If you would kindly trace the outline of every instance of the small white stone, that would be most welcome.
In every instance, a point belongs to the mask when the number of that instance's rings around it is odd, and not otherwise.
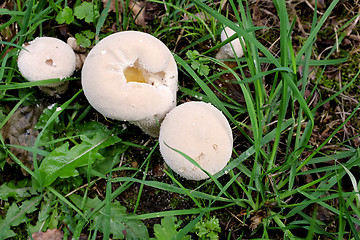
[[[47,107],[50,111],[56,104],[57,103],[55,103],[52,104]]]

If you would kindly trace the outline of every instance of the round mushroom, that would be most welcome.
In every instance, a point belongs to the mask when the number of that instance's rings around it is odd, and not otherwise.
[[[200,180],[208,178],[207,174],[194,164],[175,150],[182,152],[197,162],[204,170],[213,175],[222,170],[227,164],[230,159],[232,153],[233,139],[231,128],[225,116],[216,108],[209,103],[199,102],[188,102],[178,106],[168,113],[161,125],[159,138],[161,155],[168,166],[174,171],[183,177],[190,180]]]
[[[154,137],[158,136],[159,130],[159,124],[167,113],[176,106],[176,97],[178,73],[176,63],[169,49],[158,39],[149,34],[135,31],[126,31],[113,34],[101,40],[89,53],[84,63],[82,70],[82,84],[85,95],[91,105],[99,112],[106,117],[113,119],[125,121],[129,121],[140,127],[144,132]]]
[[[221,47],[219,51],[216,56],[217,59],[233,58],[238,57],[242,57],[244,54],[242,46],[238,38],[237,38]],[[229,27],[225,27],[225,28],[221,33],[221,41],[223,42],[234,34],[236,34],[236,32],[230,28]],[[241,40],[245,47],[245,43],[243,37],[241,37]]]
[[[61,79],[71,76],[74,72],[76,63],[75,58],[75,54],[71,47],[64,42],[56,38],[48,37],[38,37],[32,41],[23,45],[24,49],[21,50],[18,57],[18,68],[22,75],[29,81],[34,81],[58,78]],[[65,93],[68,87],[68,82],[63,82],[61,81],[56,83],[39,86],[40,89],[46,93],[52,96]]]

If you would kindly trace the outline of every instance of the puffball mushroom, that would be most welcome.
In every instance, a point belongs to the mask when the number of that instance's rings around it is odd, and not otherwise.
[[[58,78],[62,79],[71,76],[75,69],[75,54],[71,47],[64,42],[56,38],[50,37],[38,37],[32,41],[23,45],[24,49],[21,50],[18,57],[18,68],[22,75],[29,81],[34,81]],[[38,87],[44,92],[52,96],[65,93],[68,87],[68,82],[57,82],[59,83],[48,84]]]
[[[176,107],[167,114],[161,126],[159,138],[161,155],[168,166],[174,171],[183,177],[190,180],[200,180],[208,178],[207,174],[179,153],[174,150],[175,149],[187,155],[197,162],[204,170],[213,175],[222,170],[227,164],[230,159],[232,153],[233,139],[231,128],[225,116],[216,108],[209,103],[199,102],[188,102]]]
[[[221,47],[219,51],[216,56],[217,59],[233,58],[238,57],[242,57],[244,54],[240,41],[238,38],[237,38]],[[221,33],[221,41],[223,42],[234,34],[236,34],[236,32],[230,28],[229,27],[225,27],[225,28]],[[244,41],[242,36],[241,39],[245,47],[245,45]]]
[[[169,49],[158,39],[149,34],[135,31],[126,31],[113,34],[101,40],[89,53],[84,63],[82,71],[82,84],[85,95],[92,106],[99,112],[106,117],[113,119],[125,121],[129,121],[138,126],[146,133],[154,137],[158,136],[159,128],[159,124],[167,113],[176,106],[176,97],[178,73],[176,63]]]

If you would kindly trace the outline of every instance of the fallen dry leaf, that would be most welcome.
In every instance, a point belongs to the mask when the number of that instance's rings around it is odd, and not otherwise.
[[[116,12],[116,1],[111,1],[110,6],[108,12]],[[123,12],[123,4],[124,4],[122,0],[117,0],[118,12],[121,13]],[[106,8],[107,4],[108,4],[109,0],[102,0],[103,6],[103,8]]]
[[[210,16],[208,14],[201,12],[200,13],[196,13],[193,15],[191,15],[185,14],[183,18],[183,21],[187,21],[191,20],[193,22],[198,22],[198,19],[205,21],[210,20]]]
[[[49,229],[45,232],[37,232],[32,234],[32,236],[33,240],[62,240],[63,238],[63,232],[57,229]]]
[[[154,20],[157,15],[158,17],[160,13],[163,9],[163,6],[161,4],[144,1],[130,0],[128,6],[129,10],[131,11],[133,16],[135,20],[135,24],[145,27],[148,23],[149,22]],[[119,15],[119,20],[121,23],[122,15],[120,15],[124,12],[123,8],[125,4],[123,0],[117,0],[118,11]],[[116,12],[116,3],[115,1],[111,1],[110,6],[108,12]],[[105,8],[110,0],[102,0],[103,6]]]
[[[38,136],[39,132],[38,130],[34,129],[34,127],[42,113],[43,107],[36,105],[21,107],[17,109],[4,126],[1,130],[1,134],[7,144],[23,146],[33,146],[37,136]],[[11,147],[10,150],[24,165],[33,170],[33,155],[32,153],[22,149],[14,147]],[[29,175],[25,170],[21,169],[24,175]],[[9,157],[6,162],[13,163],[13,162]]]
[[[135,19],[135,22],[136,24],[141,26],[144,27],[146,26],[146,10],[145,12],[146,3],[137,1],[130,1],[129,3],[129,7],[133,14]]]
[[[116,1],[111,1],[110,6],[108,12],[112,12],[116,13],[116,5],[117,3],[118,12],[119,22],[122,22],[122,18],[123,8],[124,5],[123,0],[118,0]],[[103,6],[103,8],[106,8],[107,4],[108,4],[109,0],[102,0]]]
[[[262,216],[258,214],[254,215],[253,217],[251,217],[250,221],[251,219],[251,223],[249,227],[251,230],[255,230],[262,222],[263,216]]]

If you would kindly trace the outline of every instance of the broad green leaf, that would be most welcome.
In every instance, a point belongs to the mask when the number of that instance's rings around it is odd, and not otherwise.
[[[83,19],[86,21],[84,22],[90,23],[94,22],[95,19],[99,17],[99,12],[96,6],[97,5],[94,5],[90,2],[83,2],[82,4],[74,8],[74,14],[77,18],[82,20]]]
[[[119,164],[121,160],[120,158],[115,158],[114,160],[113,156],[122,154],[123,153],[128,149],[129,149],[129,145],[123,144],[118,144],[117,143],[116,148],[111,148],[110,151],[101,151],[101,153],[104,157],[104,159],[100,159],[93,163],[92,169],[104,174],[107,174],[114,166]]]
[[[58,22],[56,23],[62,24],[64,23],[69,24],[73,22],[74,21],[74,17],[72,9],[67,6],[58,13],[55,19]]]
[[[82,34],[88,38],[89,39],[94,39],[95,37],[95,33],[90,30],[84,30],[86,31],[82,31]]]
[[[158,240],[164,240],[173,239],[175,238],[178,232],[177,229],[180,227],[181,221],[177,221],[176,217],[171,216],[167,216],[162,219],[161,220],[161,225],[159,224],[155,224],[154,227],[154,234]],[[192,239],[191,238],[190,236],[185,236],[182,240]]]
[[[211,62],[210,61],[210,60],[204,57],[201,57],[198,51],[196,50],[193,51],[189,50],[186,54],[189,59],[191,63],[191,68],[197,71],[199,75],[203,76],[207,76],[209,74],[210,70],[209,66],[205,65]]]
[[[90,164],[91,164],[98,159],[102,159],[102,156],[98,152],[99,150],[107,147],[114,144],[120,140],[119,138],[115,136],[108,130],[106,131],[98,131],[91,139],[86,136],[81,136],[82,143],[74,146],[69,150],[69,143],[67,142],[55,149],[43,159],[42,163],[39,169],[40,176],[43,186],[48,186],[54,182],[58,177],[66,178],[78,175],[76,168]]]
[[[0,199],[3,200],[7,201],[10,197],[15,199],[18,200],[19,198],[23,198],[28,197],[31,195],[31,191],[32,191],[31,185],[28,185],[28,181],[26,180],[25,180],[15,183],[15,181],[10,181],[9,183],[5,183],[0,186]]]
[[[141,220],[133,219],[125,219],[125,217],[130,215],[127,212],[125,207],[120,205],[117,201],[111,203],[110,230],[112,234],[112,239],[149,239],[147,228],[142,222]],[[69,197],[75,205],[79,206],[83,205],[83,209],[82,209],[85,214],[90,213],[96,205],[101,204],[99,203],[103,202],[96,197],[94,199],[88,198],[84,201],[82,196],[74,194]],[[106,225],[105,222],[107,218],[105,214],[105,207],[103,207],[90,218],[94,221],[93,222],[90,229],[99,229],[97,230],[103,233]]]
[[[95,198],[86,198],[86,200],[87,201],[83,202],[83,197],[80,196],[75,194],[73,194],[69,196],[70,200],[77,206],[82,206],[81,210],[83,210],[83,213],[86,214],[92,211],[92,210],[96,205],[101,204],[102,201],[96,196]]]
[[[56,116],[53,120],[51,119],[54,114],[58,109],[58,104],[56,103],[54,104],[47,106],[49,107],[44,108],[43,112],[40,116],[34,128],[37,129],[42,130],[40,141],[42,144],[48,142],[52,140],[52,136],[57,126],[60,126],[60,121],[59,116]],[[47,125],[49,121],[49,125],[47,127]]]
[[[75,35],[76,41],[78,45],[84,48],[87,48],[91,46],[91,40],[81,33],[76,33]]]
[[[37,196],[23,202],[22,203],[20,207],[14,202],[9,208],[6,213],[6,215],[4,219],[0,219],[0,239],[5,239],[14,236],[14,234],[11,230],[10,227],[19,225],[22,223],[29,221],[25,214],[27,213],[31,213],[37,210],[37,206],[41,200],[41,196]]]
[[[91,122],[87,122],[78,126],[77,129],[79,131],[78,135],[85,135],[91,137],[89,136],[94,136],[95,134],[99,132],[110,133],[110,130],[104,125],[98,122],[94,121],[89,121]]]
[[[126,212],[126,208],[122,206],[117,202],[111,204],[110,228],[110,232],[113,234],[112,239],[147,239],[149,238],[147,229],[145,225],[139,220],[131,219],[133,220],[124,219],[123,216],[128,215]],[[94,215],[94,226],[98,226],[100,232],[104,232],[105,226],[106,217],[103,208],[98,213]]]
[[[4,220],[0,217],[0,225],[2,228],[0,231],[0,239],[6,239],[16,236],[16,234],[11,230],[9,226],[4,226],[3,224]]]
[[[55,214],[56,218],[58,218],[58,214],[57,209],[54,205],[56,201],[53,195],[50,192],[50,198],[46,195],[42,201],[41,200],[41,204],[37,219],[36,225],[34,226],[31,225],[29,226],[31,234],[32,233],[46,230],[47,229],[52,229],[57,228],[57,224],[56,226],[49,226],[49,224],[51,220],[50,214]]]
[[[35,127],[35,129],[41,129],[45,128],[46,125],[49,120],[53,114],[57,109],[58,108],[58,104],[56,103],[54,104],[53,104],[44,109],[42,114],[40,115],[39,119],[36,124]],[[56,117],[52,124],[58,124],[60,120],[59,121],[59,117]]]
[[[217,239],[219,238],[218,233],[221,232],[221,229],[219,225],[219,219],[217,219],[214,215],[212,218],[205,221],[200,221],[195,225],[196,233],[201,239]]]
[[[79,173],[77,171],[75,168],[78,166],[70,167],[75,164],[68,158],[71,154],[69,150],[69,143],[67,142],[53,151],[43,160],[43,162],[39,169],[40,174],[44,181],[44,185],[50,185],[57,177],[62,176],[66,177],[75,176]],[[82,146],[85,147],[83,143],[83,145],[78,145],[77,149]],[[75,157],[76,160],[80,158]]]

